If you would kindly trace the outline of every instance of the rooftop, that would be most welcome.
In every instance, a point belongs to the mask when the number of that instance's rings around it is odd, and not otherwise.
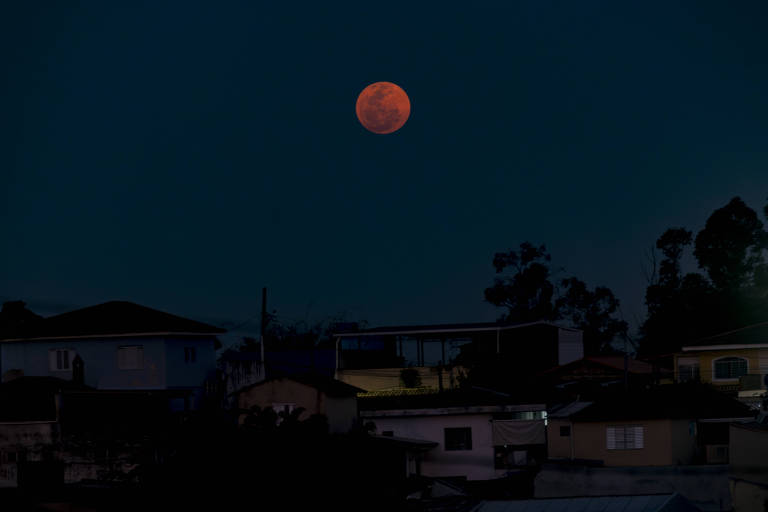
[[[113,301],[80,309],[26,323],[22,326],[9,332],[0,333],[0,341],[10,341],[65,338],[164,335],[174,334],[195,335],[212,335],[224,333],[223,329],[130,302],[120,301]]]
[[[689,349],[693,347],[712,347],[716,346],[753,345],[764,345],[768,346],[768,322],[762,322],[700,339],[686,344],[683,349]]]
[[[672,494],[624,496],[611,496],[535,499],[506,501],[482,501],[472,512],[585,512],[589,511],[610,512],[695,512],[700,510],[676,492]]]
[[[690,384],[672,384],[657,387],[649,390],[609,393],[595,400],[591,406],[580,408],[568,416],[577,421],[604,421],[658,419],[717,419],[754,417],[756,412],[748,406],[721,393],[708,385]]]
[[[358,395],[358,408],[362,411],[426,410],[435,409],[446,409],[457,410],[462,409],[468,412],[479,412],[481,408],[511,407],[516,410],[534,411],[544,409],[543,404],[534,404],[520,405],[526,403],[509,395],[491,390],[473,388],[448,390],[440,393],[426,393],[412,394],[406,389],[399,393],[394,392],[384,395]]]
[[[232,394],[237,394],[268,383],[281,380],[291,380],[319,390],[331,397],[355,397],[359,393],[365,392],[364,390],[335,379],[321,375],[305,373],[273,377],[250,385],[238,390]]]
[[[355,331],[343,332],[335,333],[334,336],[341,337],[373,336],[380,335],[436,334],[443,333],[466,333],[486,331],[497,331],[536,326],[542,326],[572,330],[577,330],[545,321],[539,321],[530,323],[516,324],[507,324],[496,322],[470,323],[442,324],[415,325],[397,326],[385,326]]]

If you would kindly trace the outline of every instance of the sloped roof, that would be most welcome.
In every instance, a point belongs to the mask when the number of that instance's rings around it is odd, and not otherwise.
[[[563,365],[557,366],[543,372],[545,374],[555,373],[584,365],[592,364],[602,366],[616,370],[624,371],[624,356],[589,356]],[[653,374],[653,367],[650,363],[640,360],[629,358],[627,361],[627,369],[629,373],[636,374]]]
[[[750,407],[716,390],[710,386],[686,383],[661,386],[648,390],[612,393],[599,398],[590,406],[573,413],[570,417],[575,421],[602,421],[664,419],[710,419],[755,417],[755,412]]]
[[[140,305],[124,301],[112,301],[37,320],[28,324],[22,329],[14,333],[1,335],[0,341],[27,339],[73,338],[82,337],[163,334],[209,335],[223,333],[227,330],[213,326]]]
[[[321,375],[311,374],[290,374],[292,375],[277,376],[246,386],[233,393],[238,394],[262,385],[279,380],[290,380],[315,388],[329,396],[342,398],[349,397],[356,397],[358,393],[364,392],[364,390],[335,379]]]

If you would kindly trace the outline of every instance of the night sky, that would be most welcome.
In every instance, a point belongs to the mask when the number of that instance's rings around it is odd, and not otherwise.
[[[500,312],[483,301],[483,290],[493,282],[492,253],[517,247],[522,240],[546,244],[556,264],[592,285],[608,285],[622,301],[624,315],[634,328],[643,316],[645,252],[668,226],[684,226],[698,232],[711,212],[737,195],[761,212],[768,193],[768,2],[557,2],[538,0],[459,9],[424,4],[289,2],[18,2],[0,10],[0,300],[24,299],[38,313],[52,314],[117,298],[222,325],[242,322],[259,313],[262,286],[269,287],[269,303],[284,319],[317,320],[341,312],[372,325],[495,320]],[[355,100],[364,87],[375,81],[394,81],[409,94],[412,110],[407,124],[391,135],[366,132],[355,116]]]

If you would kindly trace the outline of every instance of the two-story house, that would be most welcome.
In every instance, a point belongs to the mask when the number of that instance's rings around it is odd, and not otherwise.
[[[6,380],[15,376],[46,376],[78,381],[97,390],[167,390],[176,392],[171,404],[173,410],[193,409],[199,406],[207,380],[215,376],[215,353],[218,342],[216,336],[225,332],[223,329],[129,302],[113,301],[30,322],[11,333],[5,333],[0,340],[0,372]]]
[[[675,377],[678,382],[694,380],[712,384],[722,390],[734,393],[745,399],[756,398],[766,392],[766,375],[768,375],[768,321],[727,332],[688,343],[682,347],[682,352],[675,355]]]

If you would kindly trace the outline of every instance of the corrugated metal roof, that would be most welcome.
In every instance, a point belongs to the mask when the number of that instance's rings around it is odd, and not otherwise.
[[[472,512],[650,512],[694,510],[685,500],[680,501],[681,507],[670,508],[666,505],[670,505],[675,494],[659,495],[624,496],[610,497],[587,497],[506,501],[483,501]]]
[[[548,418],[567,418],[576,413],[588,407],[594,403],[592,402],[588,402],[576,401],[571,403],[555,407],[548,414]]]

